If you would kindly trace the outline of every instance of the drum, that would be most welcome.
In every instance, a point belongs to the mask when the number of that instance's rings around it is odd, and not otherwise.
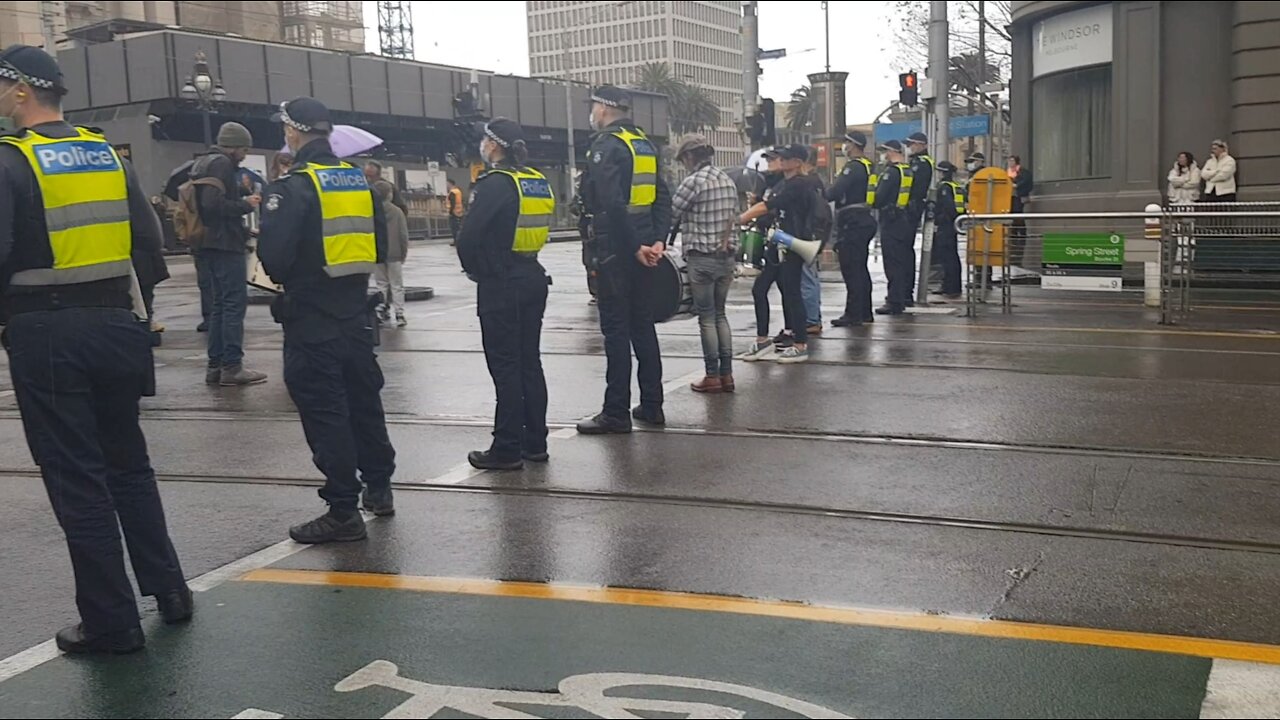
[[[758,266],[763,263],[764,255],[764,235],[756,229],[742,230],[740,235],[741,243],[741,256],[742,264],[748,266]]]
[[[653,286],[652,311],[655,322],[664,322],[680,316],[692,316],[693,312],[692,292],[688,277],[685,260],[673,252],[666,252],[656,266]]]

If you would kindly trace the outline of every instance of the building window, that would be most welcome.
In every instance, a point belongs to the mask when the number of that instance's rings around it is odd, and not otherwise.
[[[1032,85],[1032,141],[1033,173],[1037,181],[1071,180],[1109,177],[1112,148],[1112,66],[1106,65],[1068,71],[1036,79]]]

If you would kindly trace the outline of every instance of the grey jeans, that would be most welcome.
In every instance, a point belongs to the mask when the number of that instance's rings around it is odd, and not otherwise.
[[[690,253],[687,257],[686,268],[691,286],[694,312],[698,317],[707,376],[714,377],[726,376],[732,374],[732,336],[725,309],[730,287],[734,277],[735,261],[731,256],[717,257]]]

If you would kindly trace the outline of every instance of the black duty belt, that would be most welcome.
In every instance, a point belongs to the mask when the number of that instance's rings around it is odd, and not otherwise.
[[[4,299],[5,308],[10,316],[26,313],[73,308],[107,308],[132,309],[132,302],[129,295],[118,291],[102,289],[92,290],[61,290],[11,294]]]

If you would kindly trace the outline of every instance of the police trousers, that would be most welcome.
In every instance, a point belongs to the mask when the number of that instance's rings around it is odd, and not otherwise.
[[[866,322],[874,320],[872,304],[872,281],[868,265],[870,244],[877,231],[876,222],[867,211],[843,220],[839,227],[836,248],[842,277],[846,286],[846,301],[843,318],[853,321]]]
[[[482,279],[477,287],[477,313],[479,317],[486,360],[496,393],[496,405],[491,453],[502,461],[517,461],[524,455],[546,453],[548,431],[546,420],[548,392],[540,354],[540,337],[548,295],[548,278],[542,274],[531,274],[526,277]]]
[[[633,257],[619,255],[601,268],[598,277],[598,309],[607,360],[606,387],[603,410],[604,414],[619,419],[629,418],[631,394],[631,358],[633,349],[637,363],[637,376],[640,392],[640,404],[648,408],[661,408],[663,400],[661,355],[652,312],[654,269],[641,266]]]
[[[959,295],[962,291],[962,267],[958,252],[958,233],[953,220],[935,225],[931,254],[932,261],[940,264],[943,272],[941,291],[944,295]]]
[[[128,310],[113,308],[70,308],[15,314],[4,333],[13,384],[29,447],[39,468],[55,515],[65,534],[75,578],[76,601],[84,627],[89,634],[116,633],[139,625],[135,595],[126,573],[120,528],[142,596],[160,595],[185,586],[184,575],[167,530],[165,515],[139,420],[139,397],[153,392],[154,374],[150,333]]]
[[[881,243],[883,254],[884,269],[888,280],[888,293],[887,304],[891,309],[902,310],[912,302],[915,268],[915,255],[914,244],[916,227],[909,215],[903,211],[882,210],[880,220]]]
[[[371,313],[342,320],[312,316],[284,322],[284,379],[290,395],[298,410],[315,465],[324,474],[326,481],[319,494],[334,510],[353,511],[357,508],[363,483],[371,490],[388,489],[395,467],[395,453],[389,439],[380,393],[385,381],[375,354]]]

